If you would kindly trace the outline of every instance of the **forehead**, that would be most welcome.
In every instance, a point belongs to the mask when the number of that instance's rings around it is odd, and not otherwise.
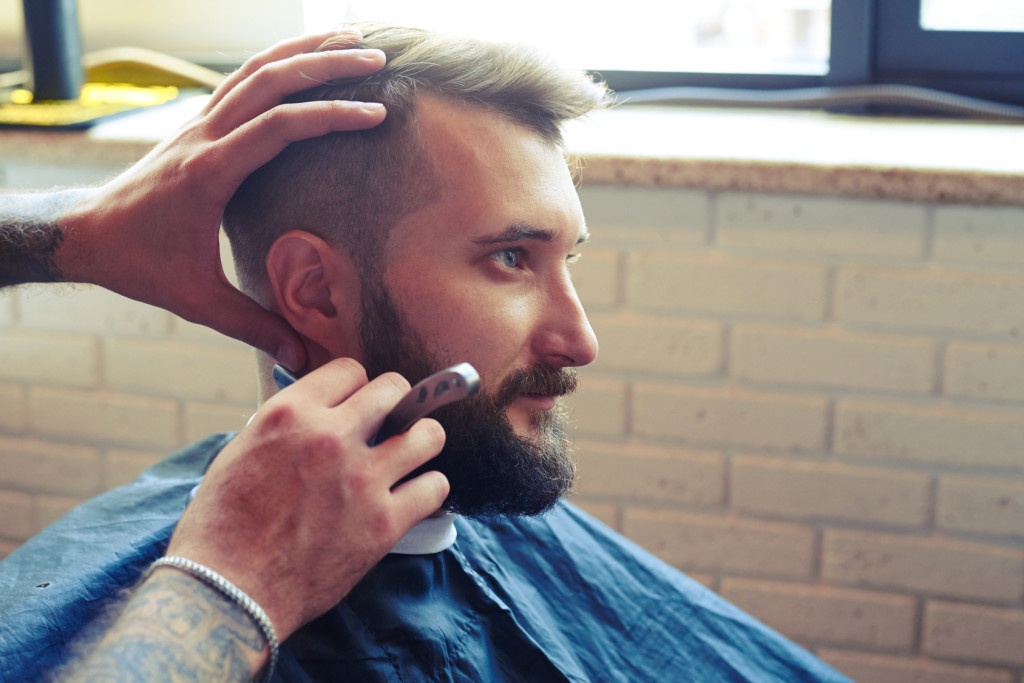
[[[532,225],[555,234],[563,233],[574,242],[583,231],[583,217],[573,181],[561,149],[535,132],[493,111],[481,106],[443,100],[433,96],[421,96],[417,106],[417,118],[421,142],[441,189],[438,200],[410,214],[397,225],[391,237],[397,242],[419,238],[472,240],[507,228],[511,225]]]

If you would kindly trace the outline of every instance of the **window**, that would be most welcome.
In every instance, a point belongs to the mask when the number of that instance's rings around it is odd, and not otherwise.
[[[696,3],[641,0],[612,4],[580,0],[518,0],[513,3],[481,3],[475,0],[220,0],[78,0],[84,50],[130,44],[166,52],[220,68],[229,68],[243,57],[282,38],[351,19],[370,18],[416,23],[484,37],[534,41],[576,64],[599,72],[618,91],[674,86],[771,90],[887,83],[909,84],[1024,106],[1024,0],[734,0],[705,0]],[[0,64],[6,71],[18,67],[21,51],[20,0],[0,0]]]
[[[1024,6],[1017,0],[976,0],[967,4],[959,0],[922,0],[920,14],[920,24],[923,29],[937,31],[1011,32],[1024,32]]]
[[[1024,106],[1024,2],[1020,0],[817,0],[712,0],[668,3],[663,0],[632,0],[603,9],[601,3],[541,0],[522,0],[504,5],[489,5],[484,13],[476,1],[425,3],[420,0],[351,0],[345,10],[347,18],[377,17],[417,23],[484,36],[534,39],[551,51],[562,49],[562,57],[599,73],[618,91],[678,86],[768,90],[883,84],[905,84]],[[319,0],[307,0],[306,6],[340,4]]]
[[[880,81],[906,83],[1010,103],[1024,104],[1024,7],[1018,0],[973,0],[969,2],[944,0],[877,0],[877,26],[874,77]]]

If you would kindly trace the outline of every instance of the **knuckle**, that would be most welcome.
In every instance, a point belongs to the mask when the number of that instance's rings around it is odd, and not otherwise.
[[[252,64],[253,70],[247,77],[246,80],[252,88],[258,89],[269,88],[276,82],[281,72],[281,63],[272,61],[267,63]]]
[[[374,536],[378,538],[397,539],[400,533],[390,511],[386,506],[381,505],[371,509],[367,515],[367,525],[371,529]]]
[[[289,432],[298,426],[302,412],[290,400],[267,401],[258,413],[254,425],[263,430],[282,431]]]
[[[431,456],[436,455],[444,445],[446,440],[446,434],[444,429],[440,423],[436,420],[431,418],[423,418],[415,425],[423,439],[425,448],[429,450]]]
[[[333,460],[346,455],[346,450],[344,441],[339,435],[329,430],[322,429],[316,430],[306,431],[305,446],[310,454],[320,459]]]
[[[262,67],[265,61],[265,55],[261,52],[256,54],[255,54],[245,60],[236,72],[238,74],[244,77],[248,77]]]
[[[364,468],[351,467],[345,469],[344,480],[344,485],[346,489],[360,498],[373,487],[375,479],[373,473]]]
[[[281,107],[274,107],[259,114],[256,120],[256,125],[262,129],[277,130],[285,126],[287,120],[286,111]]]
[[[352,358],[346,357],[334,359],[328,364],[334,371],[348,375],[352,375],[364,383],[368,381],[366,371],[362,364]]]
[[[395,372],[387,372],[380,375],[380,376],[374,380],[390,390],[403,394],[409,391],[411,386],[407,379]]]

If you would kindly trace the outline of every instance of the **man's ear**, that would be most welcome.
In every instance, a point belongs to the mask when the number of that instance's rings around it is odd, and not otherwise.
[[[359,279],[351,259],[345,251],[334,247],[312,233],[295,230],[281,235],[271,247],[267,255],[266,264],[274,302],[279,312],[297,332],[324,350],[331,356],[353,354],[346,343],[356,325],[360,298]]]

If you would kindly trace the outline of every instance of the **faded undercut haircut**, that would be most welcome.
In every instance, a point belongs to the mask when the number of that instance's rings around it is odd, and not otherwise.
[[[607,89],[583,72],[563,67],[529,47],[450,36],[421,29],[363,24],[363,39],[358,47],[381,49],[388,58],[385,68],[368,76],[330,82],[297,94],[291,101],[348,100],[384,103],[388,116],[379,127],[363,131],[338,133],[294,143],[244,181],[225,210],[224,226],[230,240],[241,287],[267,306],[265,258],[271,246],[282,233],[294,229],[309,231],[348,253],[363,279],[373,281],[384,272],[388,231],[406,215],[438,199],[442,183],[433,170],[416,125],[417,96],[426,92],[450,101],[470,103],[498,113],[531,130],[553,145],[562,146],[561,123],[586,115],[607,103]]]

